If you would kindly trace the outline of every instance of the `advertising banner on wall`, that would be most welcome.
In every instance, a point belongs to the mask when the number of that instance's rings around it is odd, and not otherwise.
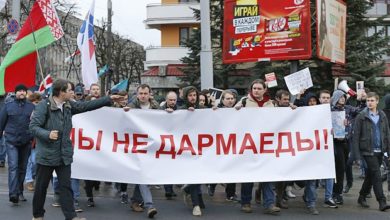
[[[319,58],[324,60],[329,61],[340,64],[345,64],[345,53],[346,31],[346,3],[340,0],[317,0],[317,42],[317,54]]]
[[[310,0],[226,0],[224,4],[224,28],[223,59],[224,63],[254,62],[259,61],[309,59],[311,56],[311,40],[310,17]]]

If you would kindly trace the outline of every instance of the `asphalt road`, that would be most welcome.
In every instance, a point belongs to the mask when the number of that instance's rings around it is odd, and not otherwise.
[[[297,198],[289,200],[289,209],[283,210],[279,216],[272,216],[264,214],[261,206],[252,202],[253,212],[249,214],[240,212],[240,204],[225,201],[224,188],[220,185],[217,186],[217,190],[214,197],[208,197],[206,188],[203,188],[206,208],[203,212],[202,217],[193,217],[191,209],[184,205],[181,194],[178,188],[174,188],[178,195],[174,200],[166,200],[164,196],[164,190],[152,187],[152,191],[156,208],[158,209],[158,213],[155,218],[160,219],[174,220],[178,219],[208,219],[212,220],[217,219],[231,220],[236,219],[287,219],[291,220],[317,219],[364,220],[371,219],[375,220],[390,219],[390,211],[386,212],[382,212],[378,211],[378,204],[374,198],[368,199],[371,208],[367,209],[363,209],[358,206],[356,202],[358,193],[362,180],[358,178],[358,170],[355,166],[354,170],[356,175],[354,185],[352,189],[349,193],[344,195],[344,204],[337,209],[327,208],[323,207],[324,189],[318,188],[318,196],[317,207],[320,212],[318,216],[307,214],[302,198],[303,190],[295,189],[294,192],[297,196]],[[132,212],[128,205],[120,203],[119,195],[115,191],[112,186],[102,184],[99,191],[95,191],[95,199],[96,207],[92,208],[87,207],[85,194],[83,188],[81,191],[80,206],[85,210],[78,216],[87,218],[88,220],[141,219],[147,219],[146,213],[138,213]],[[22,202],[17,206],[11,205],[8,201],[7,172],[6,168],[0,168],[0,220],[23,220],[32,218],[32,192],[24,192],[28,202]],[[45,219],[53,220],[64,219],[60,208],[51,207],[53,196],[52,190],[49,189],[45,207],[46,211]],[[130,195],[133,189],[131,185],[128,190]],[[384,183],[384,189],[387,189],[387,183]]]

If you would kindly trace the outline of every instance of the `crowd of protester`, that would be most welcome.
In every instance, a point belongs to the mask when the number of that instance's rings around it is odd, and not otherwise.
[[[303,200],[309,214],[318,215],[317,189],[321,185],[324,189],[324,200],[321,205],[331,208],[337,208],[344,204],[343,195],[348,193],[353,185],[352,167],[355,162],[360,164],[364,181],[360,191],[357,203],[363,208],[369,208],[366,198],[371,196],[372,188],[381,212],[390,208],[386,201],[390,188],[384,193],[382,184],[383,176],[380,167],[388,167],[390,136],[388,119],[390,115],[390,95],[384,96],[385,110],[378,109],[379,97],[375,92],[364,91],[353,97],[340,90],[322,90],[317,93],[310,91],[304,91],[293,97],[287,90],[279,89],[272,98],[265,82],[259,79],[250,83],[246,96],[240,97],[235,89],[224,90],[218,100],[207,90],[199,91],[195,86],[187,86],[177,91],[169,91],[163,102],[159,103],[154,99],[149,85],[143,84],[138,87],[134,94],[129,95],[127,91],[112,90],[102,98],[99,84],[92,84],[86,95],[83,87],[59,78],[53,83],[51,95],[46,96],[29,90],[23,85],[16,86],[15,91],[3,98],[0,114],[0,167],[8,166],[9,201],[15,205],[27,200],[24,196],[24,188],[34,192],[33,205],[33,219],[43,219],[45,199],[49,182],[53,183],[54,195],[53,207],[61,207],[66,219],[80,220],[76,213],[84,211],[80,207],[80,188],[85,190],[87,207],[95,207],[93,191],[100,189],[99,181],[71,179],[71,167],[73,151],[69,137],[72,115],[106,106],[121,108],[125,111],[132,109],[148,109],[163,110],[169,113],[180,110],[196,111],[198,109],[211,108],[216,111],[220,108],[234,108],[238,111],[242,108],[299,108],[305,106],[328,104],[331,111],[345,111],[345,138],[333,138],[336,179],[277,182],[239,183],[220,184],[225,185],[226,201],[240,203],[242,213],[252,213],[252,195],[256,203],[262,203],[264,214],[278,215],[282,209],[288,209],[290,200],[296,197],[292,191],[294,186],[304,188]],[[134,212],[145,212],[150,219],[158,213],[149,185],[136,184],[129,199],[127,183],[112,183],[120,196],[120,203],[128,204]],[[201,216],[205,205],[201,184],[185,184],[180,187],[186,204],[191,206],[193,216]],[[166,199],[171,200],[177,196],[173,185],[163,185]],[[207,194],[212,197],[217,187],[217,183],[207,184]],[[237,184],[241,184],[239,196],[236,190]],[[56,176],[51,176],[55,170]]]

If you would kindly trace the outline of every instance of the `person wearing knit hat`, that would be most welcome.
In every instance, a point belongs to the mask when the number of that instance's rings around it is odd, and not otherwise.
[[[21,84],[15,87],[15,98],[11,101],[5,104],[0,113],[0,139],[4,135],[8,158],[8,171],[9,201],[16,205],[20,201],[26,201],[23,195],[23,183],[25,178],[28,159],[30,155],[32,136],[29,130],[30,116],[34,109],[34,105],[26,100],[27,88],[25,85]]]
[[[15,89],[15,93],[17,93],[19,91],[23,91],[27,92],[28,89],[27,88],[24,84],[20,84],[16,86]]]

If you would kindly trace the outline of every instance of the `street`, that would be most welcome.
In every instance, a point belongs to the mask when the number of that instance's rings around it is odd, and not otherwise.
[[[317,207],[321,215],[315,216],[307,214],[302,199],[303,189],[293,191],[297,196],[297,198],[289,200],[289,209],[283,210],[279,216],[272,216],[264,214],[261,207],[252,201],[253,213],[248,214],[240,212],[240,204],[225,201],[224,187],[218,184],[214,197],[208,196],[206,187],[203,187],[204,197],[206,208],[203,212],[202,219],[222,219],[226,220],[235,219],[328,219],[340,219],[344,220],[349,219],[357,220],[362,219],[373,219],[377,220],[386,219],[390,219],[390,212],[382,212],[378,211],[378,204],[373,197],[367,200],[371,207],[368,209],[363,209],[357,206],[357,197],[362,181],[358,176],[359,172],[358,168],[354,167],[355,178],[353,187],[349,193],[344,195],[344,204],[337,209],[326,208],[322,206],[324,195],[324,190],[320,187],[318,190],[318,198]],[[80,206],[85,210],[79,216],[84,217],[90,220],[116,219],[147,219],[146,213],[135,213],[130,209],[128,204],[121,204],[119,196],[115,191],[112,185],[106,185],[102,183],[99,191],[94,191],[96,207],[92,208],[87,207],[85,193],[81,188]],[[0,220],[23,220],[32,218],[32,192],[25,191],[25,196],[28,202],[20,202],[18,206],[13,206],[8,200],[7,173],[6,168],[0,168]],[[165,219],[169,220],[180,219],[200,219],[192,216],[192,210],[183,203],[182,195],[179,188],[173,188],[179,195],[173,200],[166,200],[164,194],[164,188],[158,189],[152,186],[152,192],[154,196],[154,200],[158,213],[156,219]],[[53,192],[50,185],[48,192],[45,209],[46,209],[45,219],[64,219],[60,208],[51,207]],[[129,196],[132,192],[133,186],[128,188]],[[387,183],[384,183],[384,189],[387,189]]]

